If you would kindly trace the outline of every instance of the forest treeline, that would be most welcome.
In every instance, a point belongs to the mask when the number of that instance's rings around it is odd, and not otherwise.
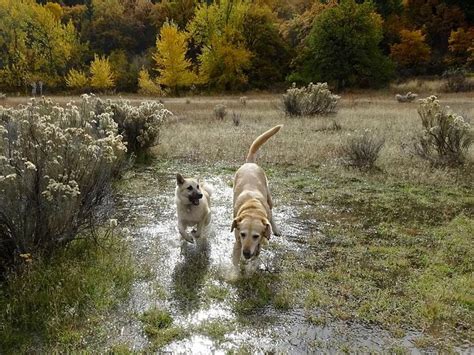
[[[60,0],[45,1],[25,0],[0,0],[0,91],[28,92],[39,83],[50,91],[119,91],[161,95],[185,90],[234,91],[253,89],[270,89],[286,82],[304,83],[325,81],[338,90],[350,87],[379,87],[396,78],[420,75],[440,75],[448,70],[457,69],[472,71],[474,64],[474,2],[458,0],[379,0],[373,1],[337,0],[252,0],[201,1],[191,0]]]

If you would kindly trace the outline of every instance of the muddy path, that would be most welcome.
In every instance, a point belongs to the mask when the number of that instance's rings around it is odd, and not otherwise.
[[[269,244],[262,252],[255,271],[249,275],[236,278],[231,267],[231,255],[233,244],[233,235],[230,231],[232,212],[231,173],[203,177],[215,187],[212,199],[212,221],[206,237],[202,237],[194,244],[183,242],[179,236],[176,223],[176,211],[174,201],[176,167],[138,168],[127,174],[116,196],[116,216],[124,234],[130,239],[138,269],[142,275],[134,283],[129,301],[121,306],[109,316],[105,326],[106,347],[110,348],[117,344],[124,345],[134,351],[150,351],[150,342],[144,331],[144,325],[140,318],[142,313],[155,307],[169,311],[176,325],[185,330],[185,335],[166,344],[161,350],[174,352],[200,354],[238,352],[262,353],[266,352],[303,353],[316,351],[369,350],[380,350],[398,347],[413,350],[414,333],[401,339],[394,338],[384,330],[351,322],[339,321],[321,325],[310,322],[304,309],[278,307],[277,303],[271,301],[267,291],[271,289],[274,278],[283,267],[280,263],[283,254],[289,252],[304,253],[306,248],[305,239],[311,233],[317,233],[317,221],[301,220],[300,213],[305,207],[303,201],[294,201],[292,206],[284,204],[276,197],[275,218],[282,231],[282,237],[273,237]],[[192,166],[182,172],[186,175],[193,175]],[[253,288],[264,289],[255,294]]]

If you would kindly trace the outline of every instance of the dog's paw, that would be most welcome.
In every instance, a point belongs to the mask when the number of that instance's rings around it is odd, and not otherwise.
[[[194,241],[193,237],[186,233],[187,234],[181,234],[182,238],[188,242],[190,243],[194,243]]]

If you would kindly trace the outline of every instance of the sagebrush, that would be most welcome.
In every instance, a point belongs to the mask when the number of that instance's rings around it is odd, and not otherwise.
[[[317,83],[315,84],[311,83],[306,87],[297,88],[294,82],[292,86],[283,96],[283,109],[286,115],[291,116],[303,116],[326,115],[335,112],[338,101],[340,96],[332,94],[328,87],[327,83]]]
[[[95,113],[89,98],[85,95],[77,107],[73,102],[61,107],[48,100],[32,101],[27,105],[16,108],[4,108],[0,106],[0,201],[0,262],[11,262],[14,255],[34,252],[40,250],[50,252],[74,239],[79,232],[94,225],[101,216],[100,204],[108,195],[111,180],[120,168],[125,156],[126,148],[115,121],[111,112]]]
[[[422,122],[423,132],[417,139],[414,145],[415,153],[435,165],[458,165],[464,163],[466,159],[466,155],[473,140],[473,135],[471,125],[461,116],[453,112],[447,107],[442,107],[437,97],[433,95],[420,101],[418,112]]]
[[[350,135],[345,143],[342,147],[342,152],[344,156],[344,160],[347,165],[358,168],[362,170],[369,170],[375,168],[375,163],[384,144],[385,140],[381,137],[376,137],[370,130],[364,130],[363,132]]]

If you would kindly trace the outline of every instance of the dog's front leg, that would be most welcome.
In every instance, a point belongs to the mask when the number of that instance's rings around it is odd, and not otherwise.
[[[233,249],[232,260],[233,265],[236,267],[238,266],[241,258],[241,245],[240,240],[237,240],[236,238]]]
[[[186,226],[182,223],[178,223],[178,228],[181,235],[185,240],[191,243],[194,243],[194,241],[192,237],[188,234],[186,230]]]
[[[205,220],[198,223],[195,231],[193,231],[193,235],[195,238],[199,238],[201,236],[203,228],[204,228],[205,224]]]

